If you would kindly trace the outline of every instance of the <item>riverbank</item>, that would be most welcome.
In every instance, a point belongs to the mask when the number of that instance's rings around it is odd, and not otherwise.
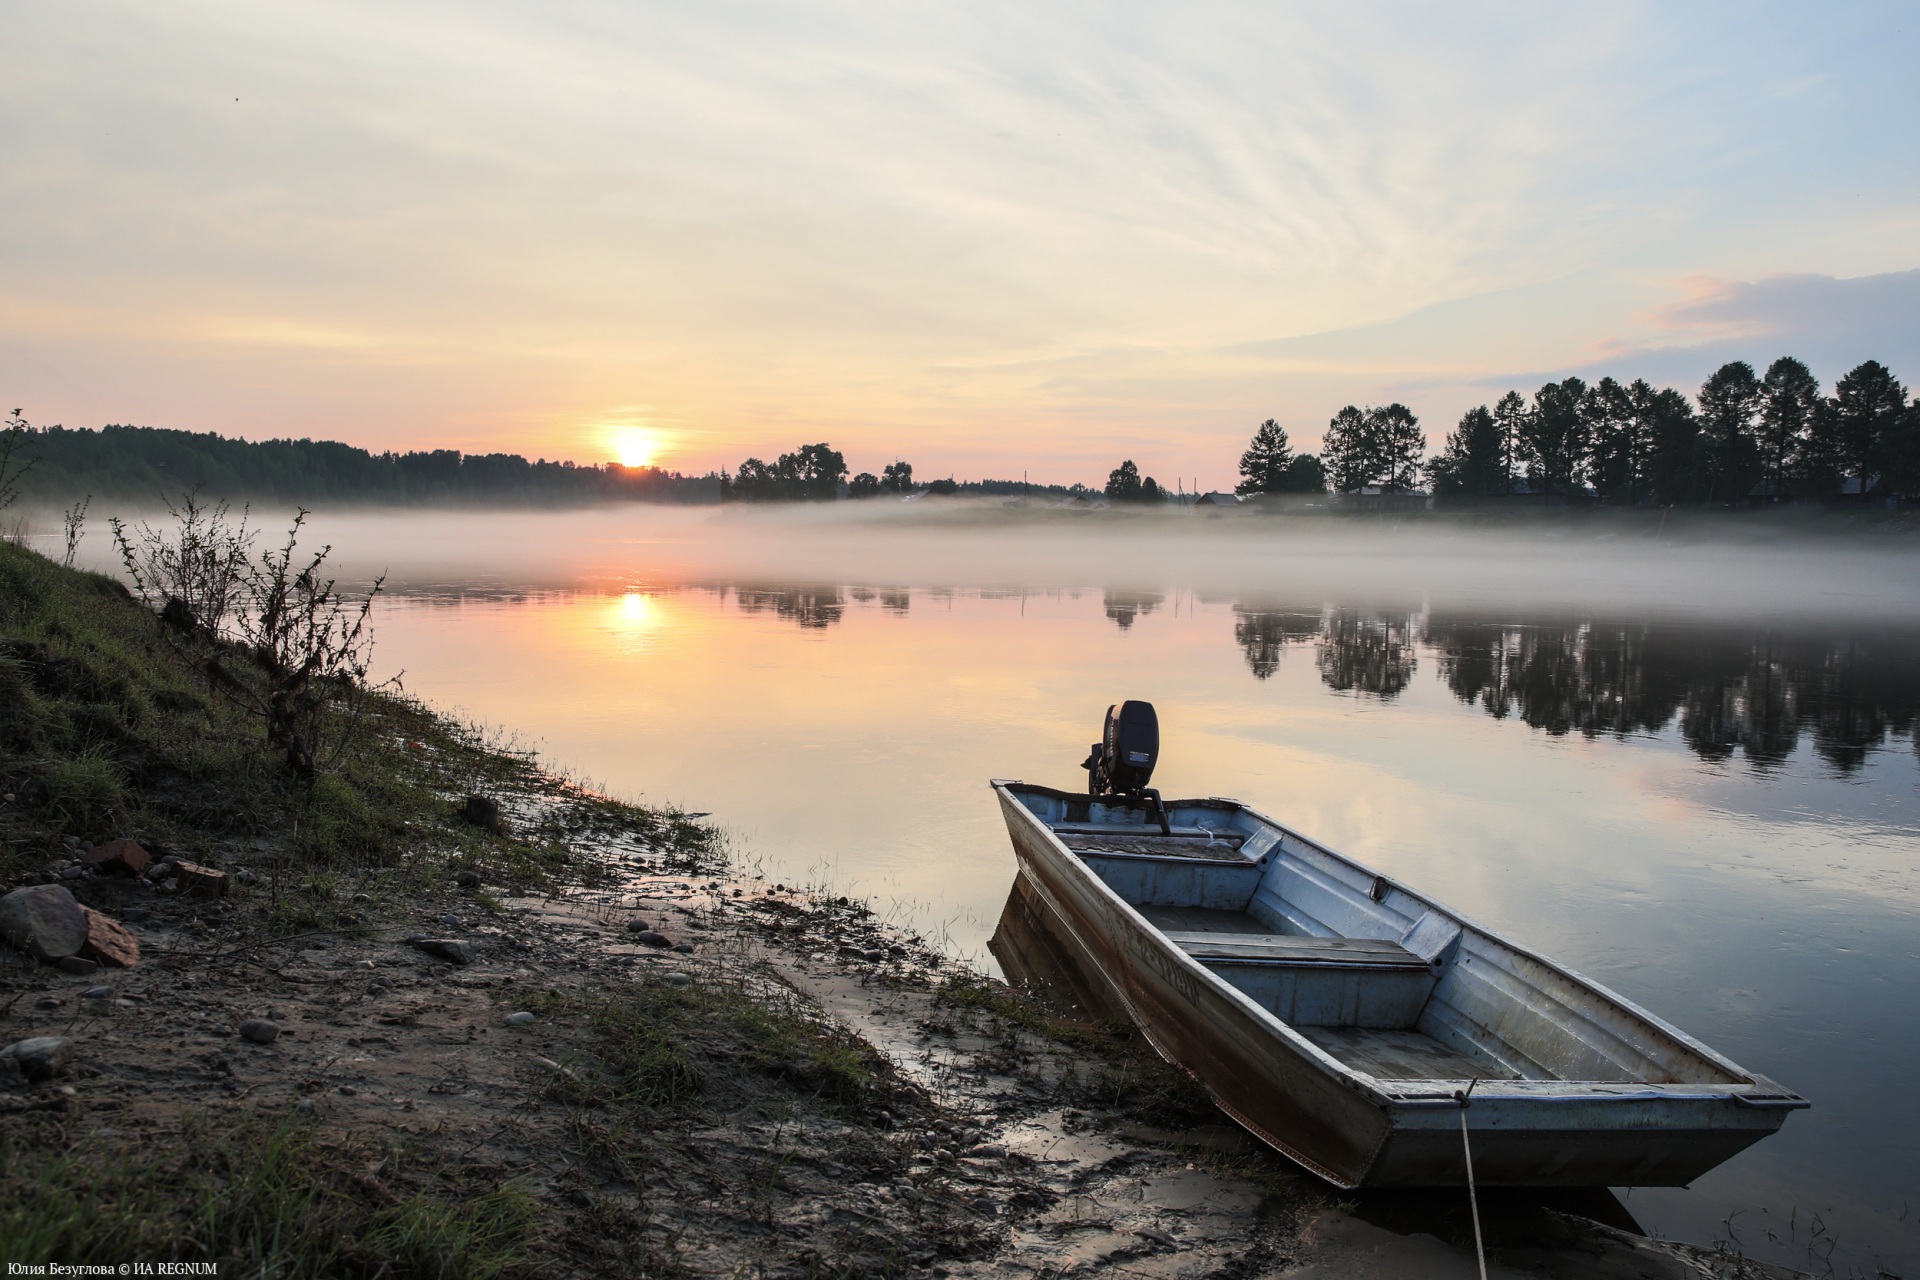
[[[752,879],[730,868],[720,833],[694,816],[618,803],[571,784],[400,697],[375,697],[363,707],[368,730],[312,790],[284,784],[245,717],[170,669],[154,622],[112,585],[0,549],[0,695],[5,702],[4,884],[57,888],[126,927],[139,963],[76,973],[0,950],[0,1044],[48,1036],[64,1043],[43,1078],[0,1077],[0,1261],[72,1265],[209,1260],[234,1275],[1029,1275],[1100,1269],[1190,1275],[1473,1275],[1463,1197],[1346,1197],[1256,1147],[1124,1029],[1063,1013],[964,969],[845,898]],[[1649,1244],[1522,1196],[1487,1205],[1497,1265],[1513,1275],[1783,1275],[1700,1249]],[[225,877],[221,896],[197,897],[189,875],[88,870],[87,855],[116,835]]]

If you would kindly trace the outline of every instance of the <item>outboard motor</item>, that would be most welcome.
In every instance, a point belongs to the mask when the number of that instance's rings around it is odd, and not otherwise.
[[[1095,743],[1082,767],[1089,771],[1089,793],[1095,796],[1110,796],[1150,805],[1164,833],[1171,834],[1170,821],[1158,792],[1148,786],[1158,758],[1159,734],[1156,711],[1150,702],[1130,700],[1107,709],[1101,742]]]

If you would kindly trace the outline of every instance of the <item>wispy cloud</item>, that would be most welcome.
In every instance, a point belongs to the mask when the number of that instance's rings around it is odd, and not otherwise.
[[[0,11],[0,41],[17,54],[0,92],[0,383],[70,421],[129,419],[256,433],[348,432],[367,444],[510,445],[592,457],[601,445],[579,426],[637,402],[684,426],[683,465],[712,465],[828,433],[852,451],[911,452],[938,469],[989,470],[1012,449],[1069,477],[1089,472],[1118,442],[1162,446],[1167,463],[1223,449],[1271,412],[1314,427],[1335,404],[1399,388],[1462,386],[1501,369],[1559,367],[1615,344],[1706,343],[1728,301],[1646,316],[1679,276],[1764,281],[1789,272],[1902,272],[1920,259],[1915,173],[1898,159],[1916,113],[1913,80],[1868,7],[1556,10],[1497,3],[1460,6],[927,4],[891,10],[839,0],[641,6],[570,0],[530,8],[502,3],[62,5],[29,1]],[[34,323],[53,313],[101,316],[97,326]]]

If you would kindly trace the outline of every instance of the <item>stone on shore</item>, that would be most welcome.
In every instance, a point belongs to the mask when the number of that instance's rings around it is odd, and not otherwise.
[[[73,1052],[73,1042],[63,1036],[31,1037],[0,1049],[0,1059],[10,1063],[31,1082],[45,1081],[64,1069],[71,1060]]]
[[[461,817],[472,826],[497,833],[504,833],[505,825],[498,801],[484,795],[472,794],[464,798],[461,809]]]
[[[673,944],[669,938],[653,929],[646,927],[642,921],[636,920],[630,922],[628,928],[633,934],[634,940],[647,945],[662,948],[670,948]]]
[[[451,962],[457,965],[467,965],[477,958],[477,950],[472,942],[464,939],[442,938],[417,938],[411,940],[411,945],[428,954]]]
[[[254,1018],[242,1021],[237,1029],[241,1037],[253,1043],[264,1045],[273,1043],[281,1032],[278,1025],[267,1019]]]
[[[82,908],[67,889],[58,885],[35,885],[17,889],[0,899],[0,937],[44,962],[55,962],[79,952],[87,940],[88,922]]]
[[[106,967],[121,968],[133,967],[140,962],[140,947],[134,935],[118,922],[89,907],[80,906],[87,922],[87,934],[79,953],[81,957]]]
[[[85,852],[82,861],[104,872],[136,876],[144,873],[151,862],[151,854],[134,840],[122,838],[110,841]]]
[[[60,958],[56,967],[64,974],[77,977],[93,976],[99,971],[100,965],[94,960],[77,955]]]

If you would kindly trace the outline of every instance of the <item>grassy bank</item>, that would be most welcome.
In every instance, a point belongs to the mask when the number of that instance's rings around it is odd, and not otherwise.
[[[0,790],[13,797],[0,808],[0,881],[11,882],[63,855],[70,843],[132,836],[153,852],[243,867],[273,888],[375,877],[389,890],[465,867],[507,886],[542,888],[602,875],[599,863],[572,854],[566,838],[610,824],[656,836],[665,847],[708,853],[711,833],[672,813],[628,806],[575,791],[563,813],[542,813],[532,822],[491,829],[463,817],[462,797],[561,793],[566,789],[525,757],[395,691],[362,693],[339,716],[353,723],[317,780],[302,781],[267,749],[261,720],[182,661],[159,621],[112,578],[69,570],[17,545],[0,542]],[[294,912],[289,924],[339,923]]]
[[[265,744],[262,722],[184,663],[159,620],[112,578],[65,569],[15,543],[0,542],[0,887],[59,879],[91,906],[158,925],[185,924],[210,952],[159,952],[130,974],[205,983],[205,960],[269,952],[280,939],[371,936],[393,917],[415,914],[465,872],[489,887],[460,901],[482,918],[496,911],[495,895],[554,892],[604,881],[609,871],[591,846],[612,837],[654,851],[656,867],[695,870],[719,865],[714,832],[673,812],[627,805],[575,787],[396,691],[365,693],[346,711],[354,723],[319,778],[302,781]],[[0,1259],[76,1264],[168,1259],[221,1262],[224,1275],[532,1275],[540,1230],[534,1204],[512,1179],[488,1179],[394,1136],[322,1127],[301,1110],[263,1111],[192,1105],[134,1129],[77,1123],[85,1094],[53,1084],[0,1105]],[[213,904],[168,900],[138,881],[61,878],[82,845],[121,837],[231,874],[231,893]],[[0,953],[0,1019],[36,991],[49,990],[49,969]],[[467,796],[498,804],[503,820],[474,822]],[[0,1027],[0,1043],[45,1029]]]

